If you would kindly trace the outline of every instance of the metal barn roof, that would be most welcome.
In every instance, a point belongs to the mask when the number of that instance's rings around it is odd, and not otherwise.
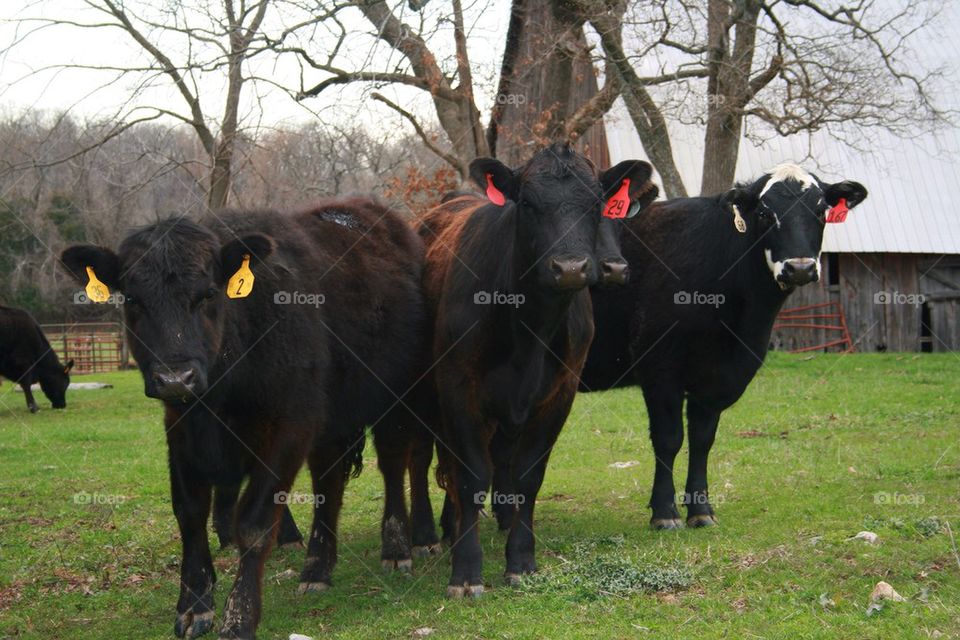
[[[960,126],[952,126],[907,141],[884,130],[844,131],[857,141],[857,150],[823,130],[809,136],[776,137],[757,146],[745,139],[741,140],[736,180],[752,180],[779,163],[788,161],[797,162],[826,181],[855,180],[865,185],[869,192],[868,199],[850,213],[845,223],[826,225],[824,252],[960,253]],[[700,188],[704,128],[671,123],[670,128],[675,161],[689,193],[694,196]],[[630,158],[647,158],[633,126],[620,99],[605,119],[612,164]],[[952,38],[924,50],[925,59],[935,64],[952,54],[953,42],[960,34],[960,3],[948,3],[939,28],[952,32]],[[948,97],[957,98],[957,90],[950,85]]]

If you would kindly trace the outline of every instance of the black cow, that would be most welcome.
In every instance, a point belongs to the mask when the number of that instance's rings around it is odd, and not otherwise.
[[[337,556],[337,523],[346,479],[360,469],[365,426],[392,419],[391,409],[411,385],[424,356],[424,308],[421,290],[422,243],[406,222],[372,200],[347,198],[324,201],[312,210],[291,216],[273,211],[226,211],[196,223],[179,217],[136,230],[122,242],[118,251],[86,245],[65,250],[63,261],[79,281],[86,282],[85,268],[91,265],[101,281],[125,294],[124,314],[130,347],[143,376],[146,396],[163,400],[174,511],[182,534],[183,558],[175,634],[194,638],[212,628],[214,614],[212,590],[216,580],[206,533],[213,488],[223,489],[226,500],[243,479],[248,481],[237,505],[232,530],[241,554],[236,581],[225,605],[220,638],[253,638],[260,615],[263,564],[276,538],[282,503],[306,457],[313,480],[314,520],[298,591],[326,590]],[[255,279],[247,298],[228,299],[226,292],[243,293],[251,282],[242,267],[247,257]]]
[[[582,375],[581,390],[588,391],[640,384],[650,418],[650,432],[657,463],[651,500],[653,527],[667,529],[681,526],[672,474],[674,461],[683,441],[683,405],[685,399],[689,436],[689,469],[684,496],[688,526],[707,526],[717,523],[707,493],[707,457],[713,444],[721,412],[738,400],[764,360],[774,319],[792,290],[819,278],[821,245],[826,215],[831,208],[854,207],[866,198],[866,188],[855,182],[826,183],[796,165],[784,163],[757,180],[714,197],[681,198],[653,204],[645,215],[627,223],[631,232],[623,235],[622,253],[638,275],[625,288],[591,292],[597,333]]]
[[[74,363],[72,359],[65,364],[61,363],[46,337],[37,323],[26,311],[0,305],[0,375],[21,386],[26,399],[27,406],[31,413],[39,411],[30,386],[38,381],[42,391],[50,401],[54,409],[61,409],[66,407],[65,395],[70,381],[69,373]]]
[[[439,413],[438,474],[447,493],[441,523],[444,537],[452,543],[452,572],[447,592],[451,598],[483,594],[482,561],[476,518],[489,490],[493,466],[509,470],[502,486],[510,495],[494,496],[494,503],[509,502],[512,508],[506,552],[506,580],[511,583],[535,570],[533,524],[534,506],[551,450],[569,412],[593,330],[587,286],[598,282],[597,235],[603,212],[624,216],[631,203],[649,197],[651,166],[641,161],[626,161],[598,175],[592,165],[566,145],[553,145],[537,153],[525,166],[514,171],[494,159],[479,159],[470,164],[471,177],[485,190],[490,201],[473,196],[456,197],[422,216],[419,229],[427,245],[424,287],[434,325],[432,378],[439,406],[418,411],[420,417]],[[610,205],[615,195],[622,198],[613,212]]]

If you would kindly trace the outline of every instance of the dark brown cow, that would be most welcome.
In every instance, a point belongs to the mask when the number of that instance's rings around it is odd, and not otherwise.
[[[215,578],[206,531],[214,488],[222,489],[226,498],[246,478],[246,487],[237,504],[232,533],[241,553],[236,581],[226,601],[220,638],[253,638],[260,616],[263,566],[276,537],[283,505],[296,475],[306,458],[313,478],[314,519],[299,587],[301,592],[327,589],[337,556],[337,524],[346,478],[359,471],[366,426],[391,421],[399,398],[410,389],[423,362],[425,312],[421,293],[422,243],[405,222],[372,200],[355,198],[324,201],[310,211],[290,216],[272,211],[220,212],[197,223],[179,217],[149,226],[128,235],[117,252],[84,244],[64,251],[63,261],[78,280],[86,282],[86,267],[93,267],[100,280],[125,295],[124,313],[130,347],[143,375],[146,395],[163,401],[174,511],[182,538],[181,594],[176,609],[175,634],[194,638],[213,627]],[[255,279],[248,297],[228,299],[226,292],[244,291],[250,282],[241,269],[247,256]]]
[[[479,596],[483,591],[477,517],[490,486],[494,458],[509,470],[511,495],[492,497],[512,504],[507,551],[506,579],[511,583],[534,570],[533,510],[551,449],[568,415],[594,330],[587,287],[601,278],[596,249],[601,216],[616,195],[620,196],[614,215],[625,216],[631,204],[657,193],[648,180],[652,170],[646,162],[627,161],[598,175],[590,163],[566,145],[554,145],[537,153],[525,166],[515,171],[490,158],[473,161],[470,174],[486,192],[489,200],[467,195],[450,200],[422,217],[419,230],[427,245],[424,288],[433,323],[433,367],[430,373],[439,407],[420,406],[419,417],[439,415],[439,476],[447,494],[441,521],[444,537],[452,542],[453,565],[447,593],[450,597]],[[411,474],[422,477],[427,471],[421,468]]]
[[[0,375],[21,386],[25,396],[28,409],[32,414],[39,410],[32,393],[31,385],[39,382],[42,391],[50,401],[54,409],[66,408],[65,394],[70,382],[69,373],[74,364],[72,359],[65,364],[61,363],[46,337],[37,323],[26,311],[0,305]]]

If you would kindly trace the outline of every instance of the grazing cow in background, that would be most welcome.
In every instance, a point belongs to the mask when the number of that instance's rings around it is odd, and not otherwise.
[[[283,504],[299,469],[306,458],[313,480],[314,519],[299,587],[301,593],[328,588],[337,553],[337,524],[346,478],[360,469],[366,426],[390,418],[392,407],[411,385],[425,353],[425,313],[421,290],[423,245],[408,224],[379,204],[364,198],[326,200],[310,211],[290,216],[272,211],[226,211],[196,223],[179,217],[136,230],[123,241],[118,251],[86,245],[68,248],[61,258],[74,276],[84,283],[88,265],[104,284],[125,294],[124,315],[130,347],[143,376],[146,395],[163,401],[174,511],[182,536],[181,594],[176,610],[175,634],[194,638],[213,627],[215,575],[206,532],[213,488],[223,488],[226,496],[246,478],[248,483],[238,501],[232,529],[240,552],[237,578],[224,607],[220,638],[253,638],[260,616],[263,566],[276,537]]]
[[[475,196],[459,196],[426,213],[418,228],[427,245],[424,288],[434,325],[432,378],[439,407],[438,475],[447,493],[441,520],[444,537],[452,542],[452,571],[447,592],[450,597],[477,596],[483,593],[482,559],[476,520],[490,486],[494,457],[508,472],[516,495],[505,497],[517,506],[506,545],[506,580],[511,583],[535,570],[533,524],[534,506],[551,450],[569,412],[593,332],[588,287],[598,281],[597,236],[602,214],[625,216],[631,201],[643,200],[651,191],[651,166],[641,161],[627,161],[599,174],[589,162],[566,145],[555,145],[540,151],[525,165],[516,171],[493,159],[478,159],[470,164],[471,177],[485,190],[489,201]]]
[[[743,184],[715,197],[681,198],[653,204],[645,215],[627,223],[633,233],[625,234],[621,250],[632,268],[643,274],[623,288],[593,292],[592,300],[597,333],[581,378],[581,390],[588,391],[640,384],[646,403],[656,464],[651,501],[653,528],[670,529],[682,526],[673,481],[673,463],[683,441],[683,407],[685,399],[689,440],[689,467],[684,498],[689,526],[708,526],[717,522],[707,492],[707,461],[722,411],[737,402],[765,358],[774,319],[793,289],[819,279],[822,236],[828,214],[843,212],[865,200],[867,190],[857,182],[826,183],[796,165],[784,163],[751,184]]]
[[[0,305],[0,375],[21,386],[26,399],[27,406],[31,413],[39,411],[30,386],[38,381],[42,391],[50,401],[54,409],[66,408],[65,394],[70,382],[69,373],[74,364],[72,359],[65,364],[61,363],[46,337],[37,323],[26,311]]]

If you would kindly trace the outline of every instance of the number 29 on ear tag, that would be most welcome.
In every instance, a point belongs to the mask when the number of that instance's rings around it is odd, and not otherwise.
[[[104,303],[108,301],[110,293],[109,288],[102,282],[98,279],[92,266],[87,266],[86,271],[89,280],[85,288],[85,292],[89,300],[98,303]]]
[[[234,299],[247,297],[251,292],[255,278],[249,266],[250,255],[245,253],[240,267],[233,275],[228,282],[227,289],[227,293],[228,297]]]

